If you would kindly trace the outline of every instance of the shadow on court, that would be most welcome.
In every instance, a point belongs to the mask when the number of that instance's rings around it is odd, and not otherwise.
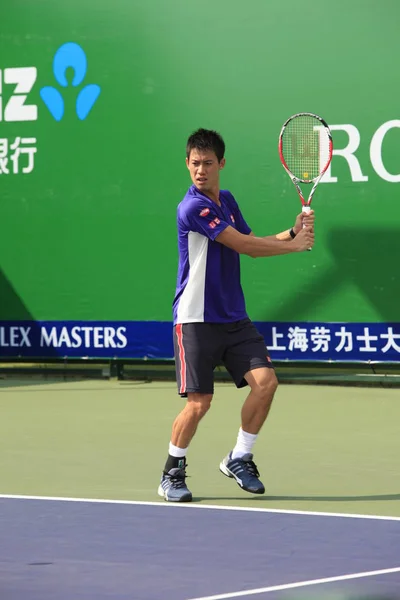
[[[383,321],[388,322],[395,322],[399,321],[398,303],[394,300],[400,297],[400,271],[394,267],[394,257],[399,256],[398,229],[393,227],[385,230],[344,228],[334,229],[328,233],[327,244],[332,256],[334,265],[318,277],[308,276],[301,290],[311,299],[309,303],[299,303],[297,293],[287,299],[277,310],[269,309],[263,320],[270,321],[297,321],[310,317],[310,309],[315,310],[319,304],[323,304],[327,297],[337,296],[342,288],[352,286],[359,289],[361,294],[372,305]],[[347,320],[344,313],[342,319]]]

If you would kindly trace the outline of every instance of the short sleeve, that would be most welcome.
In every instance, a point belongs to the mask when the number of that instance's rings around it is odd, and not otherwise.
[[[245,220],[237,203],[233,196],[230,192],[224,192],[229,194],[230,203],[233,209],[233,215],[236,227],[239,232],[245,235],[249,235],[252,230],[249,226]]]
[[[190,225],[190,229],[214,241],[216,237],[226,229],[230,224],[219,216],[214,208],[209,206],[205,201],[200,201],[195,203],[191,203],[186,212],[186,217]]]

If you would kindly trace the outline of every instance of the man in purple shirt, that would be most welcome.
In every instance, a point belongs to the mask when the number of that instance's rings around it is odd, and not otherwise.
[[[314,244],[314,213],[299,214],[292,229],[267,237],[256,237],[244,219],[232,194],[226,190],[220,190],[220,171],[225,165],[225,143],[216,131],[200,129],[189,137],[186,149],[186,162],[193,184],[178,207],[177,216],[179,259],[176,293],[173,304],[175,361],[179,395],[188,399],[185,406],[173,424],[168,456],[157,493],[168,501],[179,502],[192,501],[192,495],[186,485],[186,453],[201,419],[210,407],[213,395],[213,371],[218,364],[224,364],[238,388],[249,385],[250,391],[242,407],[240,427],[235,447],[220,463],[220,472],[236,481],[243,490],[262,495],[265,490],[253,459],[252,449],[270,408],[278,383],[264,340],[247,315],[240,279],[240,253],[256,258],[306,251]]]

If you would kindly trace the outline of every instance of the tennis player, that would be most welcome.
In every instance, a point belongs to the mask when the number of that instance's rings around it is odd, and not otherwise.
[[[193,185],[189,188],[177,211],[179,261],[176,294],[173,304],[174,320],[174,344],[177,382],[179,395],[187,399],[186,405],[174,421],[168,455],[157,493],[169,502],[189,502],[193,497],[186,484],[186,457],[189,445],[202,418],[210,408],[213,396],[214,370],[217,365],[224,364],[238,389],[248,385],[250,390],[241,410],[241,424],[234,447],[220,463],[220,470],[226,476],[234,479],[243,490],[255,494],[263,494],[265,489],[253,458],[253,446],[270,409],[278,383],[264,340],[247,315],[240,277],[240,253],[255,257],[267,257],[306,251],[314,244],[314,212],[298,215],[292,228],[279,234],[265,237],[256,237],[246,222],[232,194],[226,190],[220,190],[220,172],[225,166],[225,143],[216,131],[199,129],[189,137],[186,149],[186,162]]]

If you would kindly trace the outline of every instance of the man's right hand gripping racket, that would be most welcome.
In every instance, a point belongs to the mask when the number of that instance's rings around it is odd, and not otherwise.
[[[312,113],[299,113],[292,116],[284,123],[279,136],[279,153],[282,164],[296,188],[302,204],[302,211],[307,214],[311,209],[311,203],[315,190],[323,175],[328,168],[331,161],[333,148],[331,132],[326,122],[320,117]],[[314,184],[306,201],[298,183]]]

